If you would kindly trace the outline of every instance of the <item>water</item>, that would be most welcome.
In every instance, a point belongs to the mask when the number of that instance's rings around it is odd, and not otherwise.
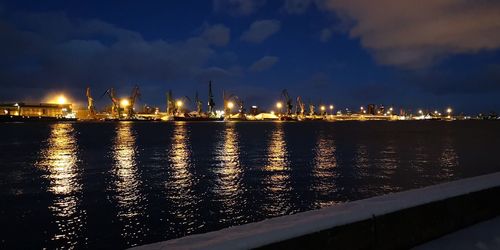
[[[57,248],[66,247],[89,248],[121,248],[210,231],[278,216],[316,209],[338,203],[499,171],[498,151],[500,143],[500,124],[496,122],[478,121],[458,122],[375,122],[299,123],[248,122],[230,123],[52,123],[0,124],[0,248]]]

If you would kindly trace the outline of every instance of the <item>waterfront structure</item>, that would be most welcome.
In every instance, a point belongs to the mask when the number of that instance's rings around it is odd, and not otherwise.
[[[49,103],[31,104],[20,102],[18,103],[6,103],[0,104],[0,109],[4,111],[2,115],[10,116],[29,117],[37,117],[60,118],[74,118],[74,112],[73,114],[72,104],[66,103]]]

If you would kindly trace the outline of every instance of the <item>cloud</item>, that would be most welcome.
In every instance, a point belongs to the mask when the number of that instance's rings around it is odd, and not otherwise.
[[[213,6],[214,10],[218,12],[225,12],[230,14],[234,16],[246,16],[252,14],[259,8],[267,2],[264,0],[213,0]]]
[[[312,2],[312,0],[285,0],[283,8],[287,13],[292,14],[301,14],[305,12],[310,6]]]
[[[251,24],[249,29],[242,34],[241,40],[252,43],[260,43],[262,42],[280,30],[281,26],[281,22],[277,20],[258,20]]]
[[[419,68],[431,65],[448,55],[474,53],[485,50],[494,50],[500,48],[500,2],[487,0],[471,1],[443,0],[426,0],[422,1],[406,0],[381,0],[377,1],[367,0],[327,0],[325,8],[335,12],[346,21],[352,23],[349,33],[351,37],[360,39],[362,46],[372,51],[378,63],[406,68]]]
[[[230,40],[230,29],[227,27],[221,24],[217,24],[217,25],[210,26],[206,26],[202,34],[202,38],[203,36],[209,43],[214,45],[217,46],[224,46],[228,44]]]
[[[12,14],[15,21],[0,19],[0,33],[4,34],[0,42],[0,81],[4,87],[15,89],[52,89],[69,88],[80,94],[84,86],[90,85],[101,90],[112,86],[129,85],[138,83],[145,87],[159,83],[195,81],[197,76],[206,69],[208,60],[217,55],[210,45],[222,45],[227,43],[227,30],[221,25],[209,26],[200,37],[192,37],[185,40],[169,42],[162,39],[147,41],[138,33],[98,20],[71,20],[63,13],[51,13]],[[27,93],[15,93],[11,92],[0,94],[0,98],[19,96],[23,96]]]
[[[278,57],[270,56],[265,56],[255,62],[250,66],[249,70],[253,72],[258,72],[267,70],[273,67],[279,60],[279,58]]]
[[[333,33],[331,29],[327,28],[324,28],[321,32],[320,37],[320,41],[323,42],[327,42],[331,39],[332,33]]]

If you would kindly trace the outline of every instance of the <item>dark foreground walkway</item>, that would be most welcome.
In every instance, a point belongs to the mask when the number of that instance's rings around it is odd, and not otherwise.
[[[487,250],[500,249],[500,217],[496,217],[496,218],[486,221],[447,235],[414,248],[416,250],[446,249],[455,250]]]

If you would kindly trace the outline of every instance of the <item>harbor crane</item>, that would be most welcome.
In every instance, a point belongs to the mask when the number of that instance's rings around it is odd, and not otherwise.
[[[293,106],[291,98],[290,98],[287,90],[285,88],[280,95],[284,98],[286,105],[286,113],[287,115],[291,115]]]
[[[136,101],[140,96],[141,95],[139,89],[138,85],[135,85],[133,89],[132,90],[131,97],[130,95],[129,102],[130,102],[128,106],[127,107],[127,113],[130,118],[134,117],[134,106]]]
[[[311,102],[309,100],[309,114],[310,116],[314,116],[315,114],[315,105]]]
[[[95,118],[96,113],[94,104],[94,100],[91,95],[91,92],[90,87],[87,87],[86,91],[86,95],[88,103],[88,118]]]
[[[299,95],[297,98],[297,105],[296,114],[302,116],[304,115],[305,111],[305,104],[303,102],[301,97]]]
[[[213,99],[212,86],[212,81],[209,81],[209,85],[208,100],[208,116],[215,115],[215,103]]]
[[[119,105],[119,101],[116,97],[114,88],[109,88],[111,89],[106,90],[104,94],[102,95],[107,95],[110,99],[112,102],[112,116],[119,118],[121,117],[120,107]]]

